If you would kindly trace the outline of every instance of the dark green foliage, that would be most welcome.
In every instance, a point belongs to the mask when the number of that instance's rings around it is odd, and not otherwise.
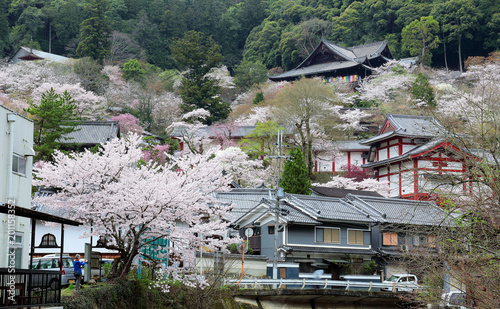
[[[207,124],[226,119],[230,112],[230,106],[220,99],[221,90],[216,80],[211,79],[205,75],[211,70],[218,65],[222,60],[222,56],[220,53],[220,46],[214,42],[211,37],[207,37],[202,33],[194,31],[190,31],[181,39],[174,42],[171,47],[172,53],[174,58],[182,69],[187,70],[182,81],[182,85],[180,90],[183,101],[181,108],[184,112],[188,112],[198,108],[203,108],[209,111],[212,115],[204,122]]]
[[[411,88],[411,94],[415,100],[425,102],[428,106],[435,107],[437,103],[436,102],[434,90],[432,88],[427,77],[423,73],[418,73],[417,77]]]
[[[253,101],[254,106],[255,105],[259,104],[259,103],[264,101],[264,97],[263,92],[257,92]]]
[[[255,85],[259,84],[267,80],[267,73],[268,71],[264,64],[260,61],[254,62],[243,60],[240,65],[236,66],[234,70],[235,76],[234,82],[242,91],[246,90],[250,88]]]
[[[122,70],[123,74],[123,78],[128,81],[133,80],[137,82],[144,82],[146,74],[146,72],[143,68],[142,66],[137,59],[131,59],[123,65],[123,69]]]
[[[26,111],[34,116],[34,149],[36,153],[35,160],[51,160],[53,152],[61,147],[61,143],[64,138],[63,135],[73,132],[79,123],[75,121],[77,119],[76,106],[68,92],[64,92],[61,96],[52,88],[44,93],[43,92],[40,105],[32,104]]]
[[[107,18],[106,13],[109,9],[109,4],[107,0],[88,0],[85,9],[88,18],[83,21],[80,26],[80,36],[81,40],[76,51],[80,57],[90,57],[102,64],[105,57],[110,54],[110,43],[109,38],[111,33],[111,29]]]
[[[309,195],[311,186],[310,180],[308,176],[308,171],[305,160],[304,156],[300,147],[296,147],[289,152],[290,159],[285,162],[284,166],[284,170],[282,176],[281,186],[286,193]]]
[[[419,56],[419,62],[427,66],[430,66],[432,59],[432,55],[431,50],[436,49],[440,41],[438,37],[439,23],[434,20],[432,16],[422,17],[412,22],[402,30],[403,48],[410,52],[410,56]]]

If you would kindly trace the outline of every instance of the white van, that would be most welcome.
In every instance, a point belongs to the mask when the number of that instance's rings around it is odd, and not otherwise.
[[[395,290],[393,290],[397,292],[400,291],[413,292],[413,291],[418,289],[419,288],[418,284],[418,280],[416,276],[411,274],[394,274],[387,279],[382,282],[383,283],[391,284],[395,285]],[[380,290],[387,291],[392,291],[394,287],[384,287]]]

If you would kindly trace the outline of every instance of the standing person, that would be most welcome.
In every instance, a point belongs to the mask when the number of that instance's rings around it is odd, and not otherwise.
[[[74,265],[75,285],[75,290],[79,290],[80,286],[81,276],[82,278],[82,272],[81,268],[88,262],[85,260],[80,261],[80,255],[78,254],[75,255]]]

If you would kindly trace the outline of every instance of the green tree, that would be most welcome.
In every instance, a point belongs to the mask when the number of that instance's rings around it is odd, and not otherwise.
[[[102,64],[105,57],[110,54],[110,46],[111,46],[109,38],[111,33],[111,29],[106,14],[109,8],[109,4],[107,0],[88,0],[85,9],[88,18],[83,21],[80,26],[80,34],[81,40],[77,48],[77,53],[80,57],[84,57],[88,56]]]
[[[59,149],[61,145],[61,141],[65,139],[63,135],[73,132],[78,124],[77,119],[76,105],[68,92],[65,91],[62,95],[56,93],[53,88],[42,94],[40,105],[32,104],[26,111],[34,117],[34,124],[35,128],[34,135],[34,149],[36,153],[35,160],[51,160],[54,150]]]
[[[275,154],[276,148],[275,144],[276,140],[277,132],[281,129],[276,122],[272,121],[265,122],[257,122],[256,127],[252,132],[243,138],[239,143],[241,149],[251,157],[254,158],[258,158]]]
[[[259,103],[264,101],[265,99],[262,91],[258,92],[257,92],[252,103],[255,105],[259,104]]]
[[[246,60],[244,60],[234,69],[235,77],[234,81],[236,85],[243,91],[248,89],[255,85],[267,81],[267,69],[262,62],[258,61],[254,62]]]
[[[299,146],[294,149],[291,149],[289,153],[290,159],[285,162],[284,166],[284,170],[282,175],[281,186],[287,193],[297,194],[310,195],[310,190],[311,186],[310,179],[308,175],[308,171],[304,157],[304,156]]]
[[[204,122],[207,124],[226,119],[231,110],[229,105],[220,99],[221,89],[218,85],[217,81],[207,76],[210,70],[218,65],[222,60],[222,56],[220,52],[220,46],[214,42],[211,37],[207,37],[202,33],[194,31],[188,31],[183,38],[176,41],[171,45],[172,55],[182,69],[186,70],[182,82],[180,90],[183,101],[181,108],[184,112],[188,112],[198,108],[202,108],[209,111],[212,115]]]
[[[123,78],[128,81],[133,80],[137,82],[143,82],[145,78],[146,72],[143,68],[142,66],[137,59],[131,59],[123,65]]]
[[[435,107],[437,103],[436,104],[435,94],[430,84],[427,76],[421,73],[418,73],[417,77],[414,82],[410,91],[410,92],[414,99],[418,101],[425,102],[428,106]]]
[[[331,124],[331,119],[327,119],[332,115],[331,110],[332,106],[336,104],[334,90],[331,86],[325,84],[317,79],[312,79],[302,78],[301,80],[294,82],[293,87],[286,87],[275,96],[274,101],[273,117],[276,117],[278,123],[288,128],[293,128],[297,134],[299,144],[303,150],[305,156],[310,177],[313,169],[313,142],[318,139],[316,132],[321,131],[326,134],[328,124]]]
[[[473,30],[477,28],[482,15],[472,0],[450,0],[439,4],[434,8],[433,13],[436,18],[440,23],[443,30],[448,37],[448,41],[456,41],[458,45],[459,64],[460,71],[463,71],[462,56],[462,38],[473,39]]]
[[[412,56],[419,56],[419,60],[422,67],[425,65],[430,66],[432,59],[432,55],[431,50],[436,48],[440,42],[439,38],[437,34],[439,31],[439,23],[434,20],[432,16],[422,17],[419,20],[415,20],[403,29],[402,34],[403,48],[407,49]]]

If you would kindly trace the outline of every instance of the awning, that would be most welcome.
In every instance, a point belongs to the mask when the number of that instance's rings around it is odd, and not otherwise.
[[[316,259],[295,259],[294,262],[297,263],[312,263],[316,262]]]

